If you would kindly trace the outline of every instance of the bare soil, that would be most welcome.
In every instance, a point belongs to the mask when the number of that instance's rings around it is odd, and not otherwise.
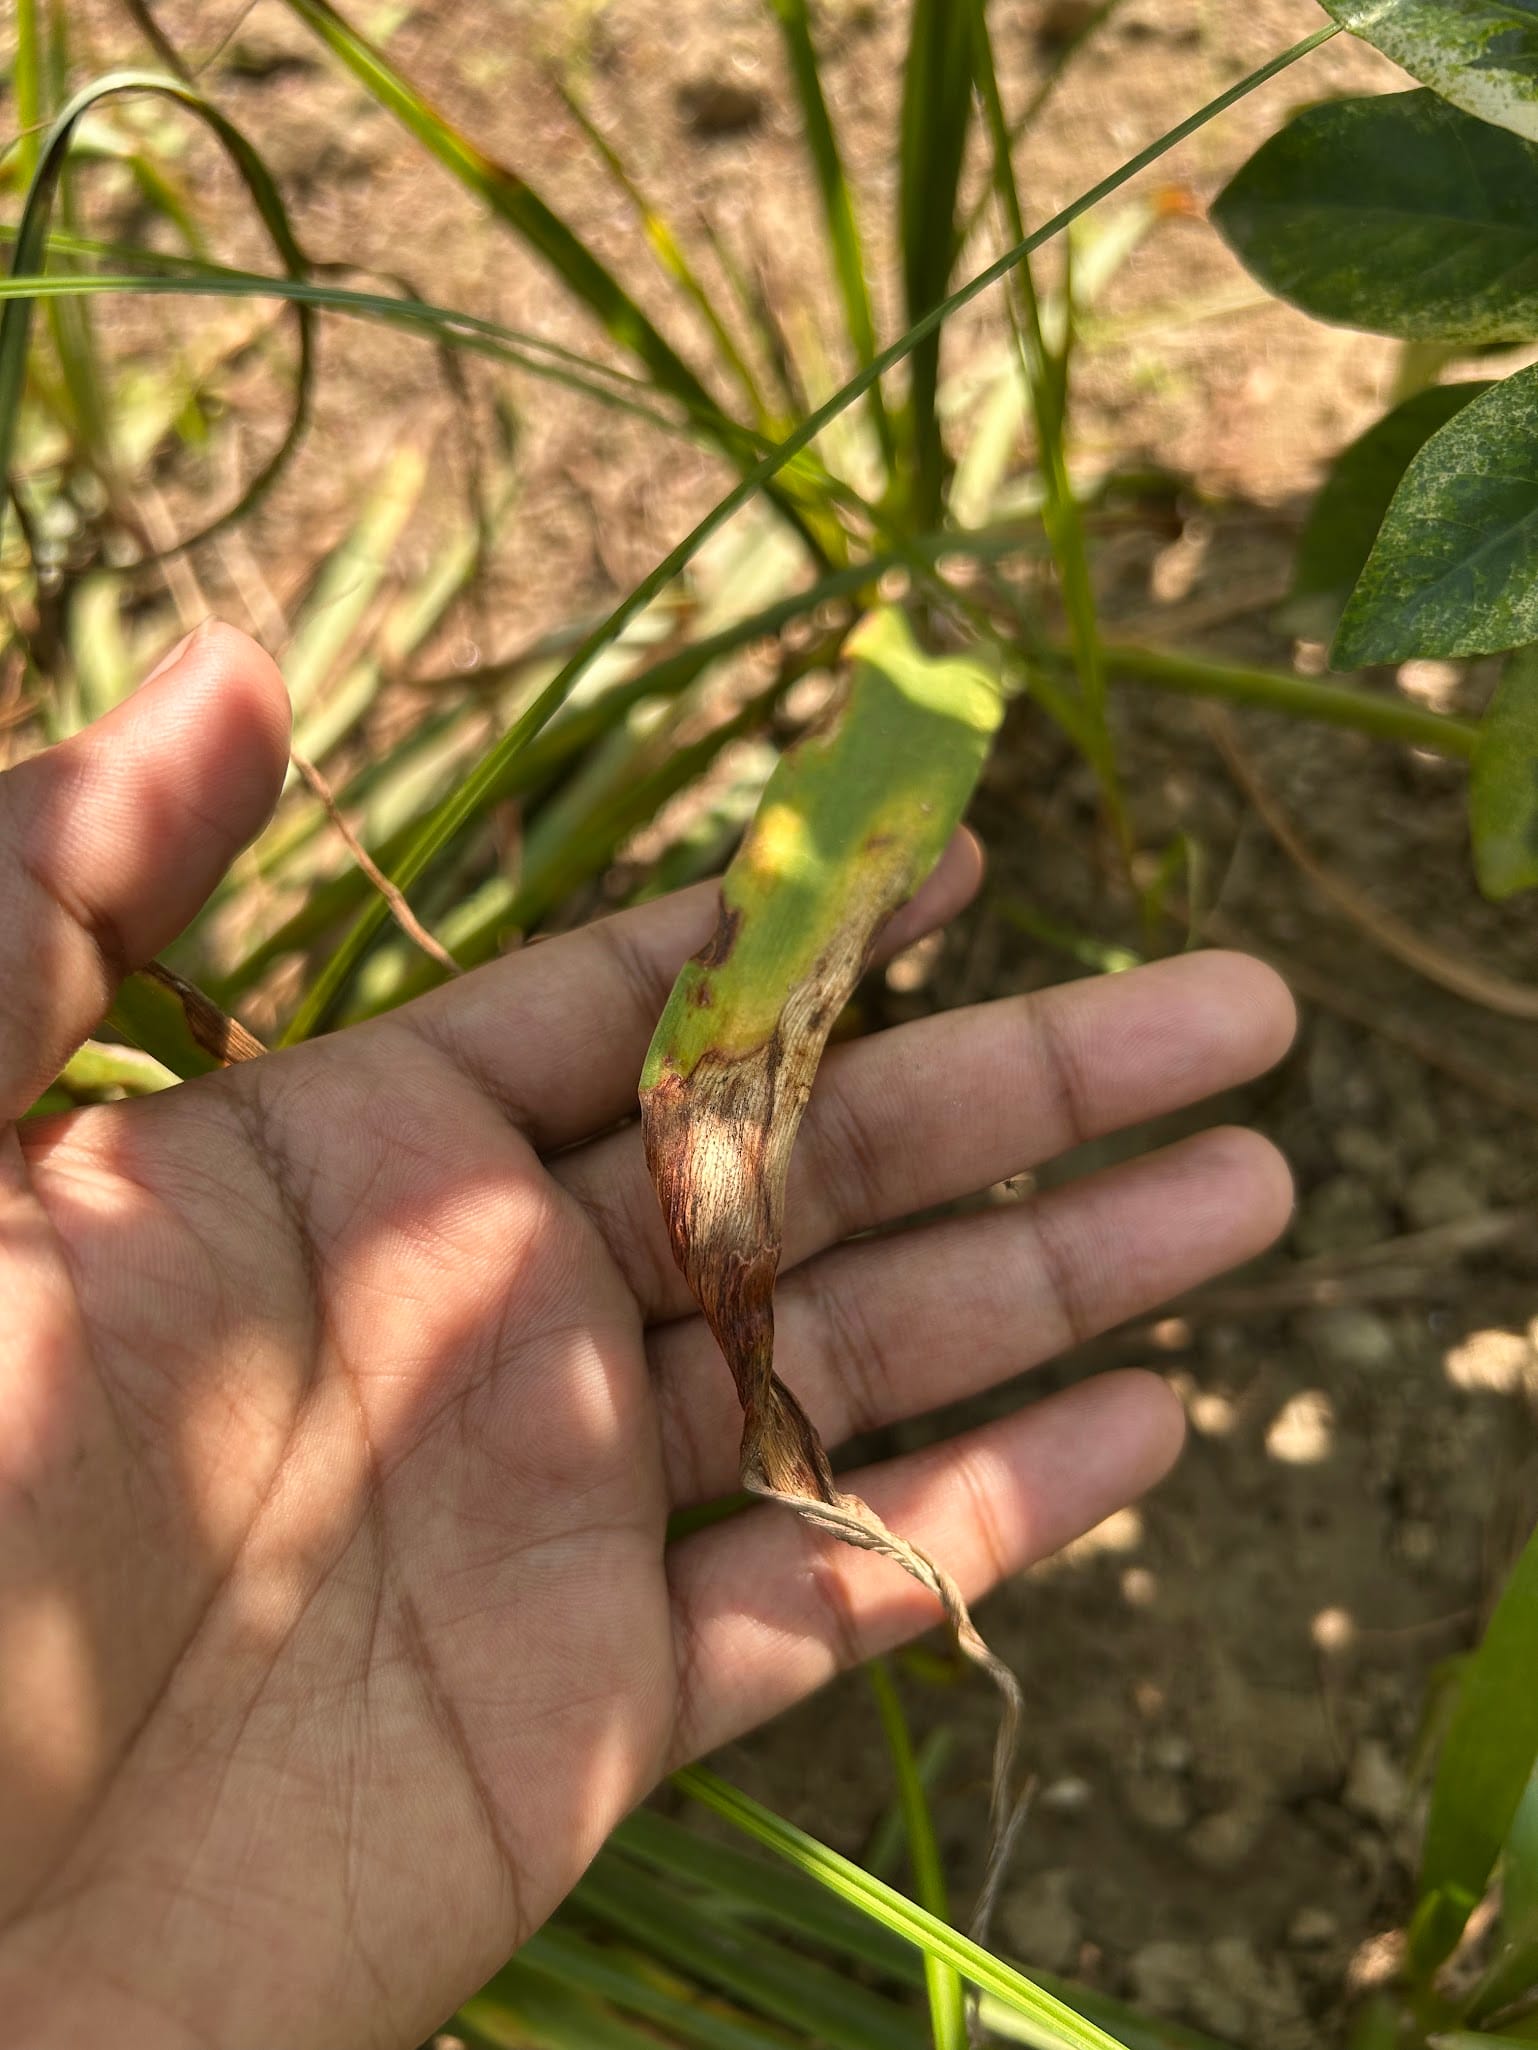
[[[1213,930],[1277,959],[1304,998],[1300,1041],[1279,1073],[1209,1113],[1256,1122],[1287,1152],[1300,1190],[1290,1241],[1251,1272],[968,1407],[966,1418],[1032,1398],[1111,1359],[1151,1364],[1178,1388],[1193,1426],[1185,1461],[1160,1492],[992,1599],[982,1623],[1026,1681],[1038,1795],[998,1926],[1006,1947],[1259,2050],[1339,2041],[1343,2014],[1388,1969],[1411,1889],[1418,1795],[1409,1778],[1429,1680],[1473,1636],[1538,1506],[1538,1069],[1531,1026],[1435,986],[1326,901],[1253,815],[1197,706],[1125,689],[1117,713],[1140,845],[1156,852],[1182,831],[1203,851],[1194,893]],[[1342,37],[1145,178],[1186,198],[1118,275],[1079,378],[1076,461],[1171,474],[1164,513],[1106,539],[1097,564],[1116,631],[1248,661],[1318,663],[1273,623],[1303,510],[1328,458],[1388,403],[1398,356],[1390,344],[1326,329],[1261,298],[1200,218],[1204,201],[1293,104],[1334,91],[1394,85],[1394,69]],[[485,146],[528,172],[679,333],[670,297],[636,256],[632,223],[549,85],[552,64],[574,79],[637,173],[685,225],[701,212],[763,272],[786,315],[831,322],[813,201],[774,38],[759,0],[438,0],[373,8],[352,0],[360,21],[393,28],[392,55]],[[313,255],[403,272],[432,297],[592,348],[592,330],[533,264],[267,0],[248,12],[208,74],[280,172]],[[720,467],[576,400],[522,394],[519,508],[486,589],[455,623],[444,653],[463,662],[505,651],[639,574],[718,493]],[[1328,870],[1457,960],[1517,979],[1533,974],[1534,913],[1481,902],[1466,858],[1462,769],[1405,751],[1249,713],[1235,723],[1246,759]],[[987,894],[931,958],[870,997],[879,1019],[1031,988],[1080,970],[1031,925],[1139,945],[1138,911],[1102,840],[1089,776],[1027,706],[1013,714],[974,813],[992,860]],[[1022,160],[1028,208],[1039,218],[1233,78],[1318,24],[1310,0],[1130,0],[1054,97]],[[392,445],[431,440],[449,494],[463,483],[456,422],[430,351],[368,327],[328,328],[316,421],[302,456],[249,535],[251,554],[280,606],[290,602]],[[725,1770],[841,1847],[859,1849],[888,1799],[888,1766],[859,1680],[734,1749]],[[905,11],[892,0],[825,0],[831,90],[870,224],[889,220],[895,187],[890,158]],[[955,1734],[936,1800],[959,1896],[976,1874],[992,1701],[940,1659],[912,1669],[915,1720]],[[999,0],[1004,92],[1017,104],[1040,74],[1064,5]],[[1378,683],[1477,712],[1492,676],[1420,667]],[[195,156],[232,258],[264,255],[223,168]],[[156,14],[187,50],[208,52],[238,7],[163,0]],[[1057,1162],[1044,1183],[1167,1139],[1186,1119]],[[239,617],[248,582],[217,552],[197,563],[209,597]],[[91,0],[79,32],[100,62],[127,48],[117,13]],[[983,310],[948,338],[952,368],[994,342]],[[891,1448],[955,1425],[951,1416],[884,1435]],[[172,510],[217,480],[167,480]],[[232,390],[240,434],[261,413]]]

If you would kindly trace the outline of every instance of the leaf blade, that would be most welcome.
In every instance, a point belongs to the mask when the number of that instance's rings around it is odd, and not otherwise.
[[[1318,319],[1406,339],[1483,344],[1520,341],[1538,332],[1538,146],[1450,106],[1430,90],[1333,100],[1303,109],[1245,163],[1212,205],[1210,217],[1236,255],[1267,288]]]

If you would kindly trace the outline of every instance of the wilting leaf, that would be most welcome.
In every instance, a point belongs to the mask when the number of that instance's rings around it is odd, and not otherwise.
[[[1468,1662],[1439,1761],[1427,1822],[1422,1869],[1422,1893],[1432,1912],[1417,1915],[1411,1946],[1412,1964],[1423,1978],[1449,1953],[1487,1885],[1538,1759],[1538,1691],[1533,1684],[1533,1648],[1538,1639],[1538,1536],[1535,1532],[1518,1559],[1477,1651]]]
[[[1538,140],[1538,10],[1530,0],[1322,0],[1328,12],[1347,29],[1373,45],[1450,102],[1481,118]]]
[[[1320,319],[1403,338],[1474,343],[1515,342],[1538,333],[1538,146],[1451,107],[1431,91],[1332,100],[1303,110],[1249,159],[1213,204],[1212,219],[1235,252],[1268,289]]]
[[[1510,658],[1480,726],[1472,764],[1469,805],[1474,858],[1480,889],[1495,901],[1538,885],[1538,648],[1528,647]]]
[[[741,1463],[744,1486],[792,1508],[813,1527],[892,1558],[938,1596],[969,1655],[993,1674],[1008,1702],[995,1804],[996,1831],[1014,1736],[1019,1687],[977,1636],[958,1591],[944,1572],[887,1529],[864,1503],[839,1491],[815,1427],[774,1371],[773,1291],[782,1248],[787,1174],[791,1150],[828,1032],[856,984],[879,928],[933,868],[966,804],[1003,709],[998,683],[977,657],[932,658],[919,650],[901,614],[888,608],[869,617],[849,643],[854,665],[848,699],[834,726],[786,755],[771,778],[748,836],[724,878],[717,933],[678,978],[648,1055],[640,1088],[646,1151],[675,1254],[733,1373],[744,1415]]]
[[[1538,640],[1538,402],[1538,367],[1513,374],[1467,406],[1428,440],[1409,466],[1347,608],[1331,655],[1335,667],[1351,668],[1421,656],[1453,656],[1502,651]]]
[[[1298,547],[1293,584],[1284,608],[1289,629],[1309,637],[1327,638],[1336,627],[1407,467],[1431,435],[1471,401],[1491,388],[1487,381],[1432,386],[1414,395],[1375,423],[1339,455],[1311,507]]]

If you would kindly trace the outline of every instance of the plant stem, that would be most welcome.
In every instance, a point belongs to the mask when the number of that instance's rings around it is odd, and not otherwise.
[[[1121,678],[1179,694],[1221,698],[1230,702],[1260,705],[1296,717],[1354,729],[1380,739],[1393,740],[1455,758],[1471,758],[1478,729],[1473,722],[1346,686],[1324,683],[1278,671],[1213,661],[1141,646],[1105,643],[1101,650],[1109,670]]]

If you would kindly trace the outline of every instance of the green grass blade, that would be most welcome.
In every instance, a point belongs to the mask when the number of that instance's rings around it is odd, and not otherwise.
[[[168,97],[195,113],[210,129],[232,161],[291,279],[302,278],[307,263],[293,234],[280,193],[263,160],[228,117],[196,91],[171,78],[149,73],[121,72],[106,75],[83,88],[60,111],[46,137],[28,187],[13,248],[10,284],[24,288],[40,275],[46,255],[49,223],[75,130],[82,117],[107,97],[124,93],[149,93]],[[300,332],[294,410],[282,441],[244,490],[237,503],[180,544],[183,548],[216,532],[251,509],[276,480],[305,432],[314,367],[312,313],[302,304],[295,309]],[[47,295],[24,289],[7,298],[0,314],[0,477],[9,476],[35,298]],[[55,280],[50,283],[66,285],[87,281]]]
[[[918,2050],[923,2035],[909,2009],[842,1976],[816,1960],[799,1954],[791,1957],[779,1946],[749,1934],[710,1926],[690,1911],[687,1897],[670,1898],[655,1877],[611,1857],[599,1861],[572,1893],[573,1903],[665,1962],[721,1988],[736,2001],[835,2050]]]
[[[750,470],[758,456],[754,439],[726,416],[704,385],[617,279],[521,175],[485,155],[412,87],[376,48],[346,22],[328,0],[286,0],[290,8],[333,52],[381,105],[391,112],[466,188],[475,194],[553,269],[573,295],[589,307],[613,339],[642,361],[658,389],[676,400],[740,470]],[[778,486],[776,499],[819,553],[827,535],[813,536],[804,516]]]
[[[1091,761],[1101,785],[1106,811],[1116,830],[1125,857],[1131,858],[1131,836],[1111,734],[1105,717],[1106,686],[1092,578],[1083,526],[1067,466],[1064,439],[1066,418],[1069,339],[1072,333],[1071,290],[1064,284],[1065,319],[1063,348],[1056,357],[1047,345],[1029,257],[1016,268],[1012,282],[1020,304],[1015,333],[1021,352],[1021,372],[1031,396],[1045,488],[1044,521],[1056,561],[1079,685],[1087,714]],[[1024,241],[1026,232],[1011,156],[1010,138],[996,72],[984,0],[969,0],[974,38],[973,60],[993,150],[993,179],[1014,241]]]
[[[547,1925],[525,1944],[514,1963],[491,1983],[491,1992],[534,1971],[588,1997],[604,1999],[667,2030],[669,2040],[696,2050],[785,2050],[784,2035],[745,2016],[724,2011],[717,1995],[706,1996],[663,1970],[651,1955],[639,1956],[618,1946],[598,1944],[564,1926],[564,1918]]]
[[[701,1913],[745,1917],[791,1931],[802,1938],[836,1949],[883,1976],[917,1986],[923,1973],[912,1949],[864,1912],[837,1899],[800,1872],[779,1870],[734,1844],[716,1842],[679,1822],[643,1808],[623,1822],[610,1841],[635,1861],[698,1889]]]
[[[926,1953],[948,1963],[979,1990],[994,1995],[1005,2007],[1040,2026],[1040,2041],[1054,2050],[1121,2050],[1113,2038],[1007,1965],[895,1890],[697,1765],[674,1775],[675,1785],[837,1895]]]
[[[36,168],[41,142],[41,131],[45,121],[43,83],[44,70],[43,43],[37,0],[17,0],[12,82],[19,131],[15,146],[22,179],[30,180]]]
[[[1159,137],[962,285],[878,354],[763,458],[681,539],[581,643],[552,680],[460,784],[423,823],[390,878],[407,890],[429,865],[482,810],[512,761],[553,715],[591,664],[689,563],[700,548],[837,417],[940,328],[944,321],[1009,274],[1014,266],[1199,129],[1339,32],[1333,22],[1308,36],[1239,81]],[[299,1028],[326,1014],[389,913],[387,906],[370,903],[327,966],[288,1036],[304,1036]]]
[[[557,77],[554,82],[572,116],[637,214],[647,243],[662,270],[680,287],[707,325],[724,367],[741,387],[761,428],[769,424],[769,414],[752,369],[745,359],[669,223],[641,189],[619,155],[581,103],[569,83]]]
[[[920,1906],[942,1921],[949,1921],[949,1910],[943,1870],[924,1785],[919,1776],[913,1745],[901,1701],[887,1662],[878,1658],[866,1668],[894,1768],[915,1891]],[[924,1967],[935,2050],[967,2050],[967,2022],[962,1980],[953,1966],[925,1952]]]
[[[899,147],[899,217],[902,268],[908,320],[914,326],[943,302],[959,252],[956,204],[972,109],[973,41],[967,8],[950,0],[911,0],[909,43],[904,74]],[[926,528],[938,524],[944,493],[944,454],[937,411],[940,334],[937,326],[913,347],[909,407],[914,447],[914,472],[911,483],[913,523]]]
[[[1438,1763],[1427,1822],[1421,1873],[1421,1900],[1411,1937],[1411,1968],[1423,1983],[1452,1949],[1486,1887],[1538,1761],[1538,1690],[1533,1681],[1534,1647],[1538,1642],[1538,1533],[1533,1533],[1516,1563],[1479,1646],[1467,1664]]]
[[[835,277],[856,362],[863,367],[872,363],[876,353],[876,334],[862,243],[852,196],[822,87],[820,68],[810,29],[807,0],[768,0],[779,23],[823,209]],[[871,422],[890,477],[895,475],[897,463],[896,443],[880,384],[875,382],[867,394]]]

